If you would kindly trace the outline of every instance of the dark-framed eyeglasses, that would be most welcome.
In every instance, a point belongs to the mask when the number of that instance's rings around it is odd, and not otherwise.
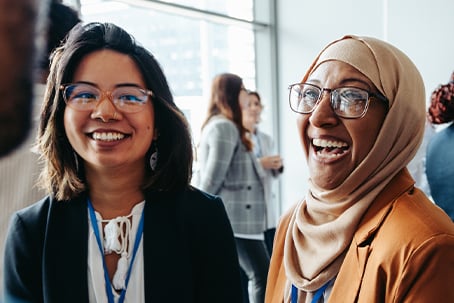
[[[133,113],[141,111],[146,103],[148,102],[149,97],[153,96],[153,91],[145,89],[132,85],[119,86],[111,91],[103,91],[91,84],[85,83],[73,83],[60,86],[65,103],[70,107],[76,110],[83,111],[92,111],[105,96],[120,110],[126,113]]]
[[[363,117],[366,113],[369,106],[370,100],[372,98],[378,99],[388,104],[388,100],[383,95],[372,93],[364,89],[346,86],[334,89],[322,88],[313,84],[305,83],[297,83],[289,86],[289,103],[290,107],[295,113],[306,114],[312,113],[318,103],[322,98],[323,94],[325,91],[330,94],[330,104],[335,114],[340,117],[348,119],[354,119]]]

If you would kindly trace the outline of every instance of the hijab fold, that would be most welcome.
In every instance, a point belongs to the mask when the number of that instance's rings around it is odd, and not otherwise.
[[[288,280],[285,297],[289,297],[291,283],[299,289],[299,302],[304,302],[312,297],[312,293],[337,275],[360,219],[377,196],[394,176],[407,165],[416,153],[423,137],[425,118],[425,92],[422,78],[416,67],[403,52],[386,42],[374,38],[349,35],[328,44],[316,58],[301,82],[305,82],[311,73],[322,63],[328,61],[340,61],[351,65],[370,79],[375,86],[389,101],[388,111],[375,143],[366,157],[338,187],[330,190],[321,189],[309,179],[309,190],[305,198],[294,210],[286,236],[284,251],[284,264]]]

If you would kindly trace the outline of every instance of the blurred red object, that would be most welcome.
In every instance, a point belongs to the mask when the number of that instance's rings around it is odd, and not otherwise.
[[[438,87],[432,92],[431,99],[431,103],[428,110],[427,117],[430,122],[434,124],[441,124],[450,122],[454,120],[454,72],[453,72],[449,83],[442,85]]]

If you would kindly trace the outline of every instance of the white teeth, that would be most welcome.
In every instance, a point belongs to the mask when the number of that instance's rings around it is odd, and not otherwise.
[[[341,155],[343,153],[334,153],[336,154],[330,153],[323,153],[322,151],[318,151],[316,152],[318,157],[323,158],[335,158]]]
[[[348,143],[340,141],[328,140],[317,138],[318,139],[313,139],[312,144],[317,147],[322,149],[316,151],[317,156],[320,158],[328,159],[332,159],[340,156],[346,151],[344,150],[340,150],[340,152],[332,152],[335,150],[329,151],[325,150],[325,148],[330,148],[332,149],[337,148],[342,149],[340,148],[348,147]]]
[[[313,139],[313,140],[312,144],[315,146],[324,148],[328,147],[329,148],[338,148],[347,147],[348,145],[347,143],[340,141],[335,141],[322,139],[316,138],[318,139]]]
[[[95,132],[92,136],[94,140],[109,141],[122,140],[125,136],[124,134],[120,133],[115,133],[111,132],[105,133],[99,133]]]

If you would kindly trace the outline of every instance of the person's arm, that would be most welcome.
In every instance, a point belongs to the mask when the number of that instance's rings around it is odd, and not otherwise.
[[[283,172],[283,165],[282,158],[278,155],[272,155],[270,156],[264,156],[259,159],[260,162],[263,168],[270,171],[274,177],[276,177],[281,173]]]
[[[282,173],[284,169],[283,160],[279,154],[275,153],[274,144],[272,137],[265,133],[257,129],[257,136],[259,137],[259,141],[261,145],[261,148],[263,155],[259,160],[262,166],[265,170],[269,171],[272,176],[276,178]]]
[[[205,150],[206,156],[202,159],[203,163],[200,163],[199,180],[197,187],[209,193],[214,194],[218,193],[226,177],[231,161],[236,149],[241,142],[239,139],[239,132],[235,125],[231,122],[226,120],[213,122],[216,124],[214,125],[208,125],[204,137],[206,141],[203,145]]]

